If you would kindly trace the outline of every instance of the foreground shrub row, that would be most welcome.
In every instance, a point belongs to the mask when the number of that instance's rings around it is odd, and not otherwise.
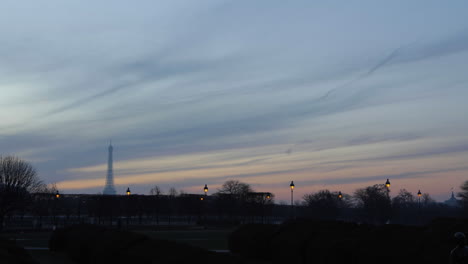
[[[36,264],[37,262],[33,260],[26,250],[23,248],[17,245],[14,241],[1,238],[0,239],[0,263],[3,264]]]
[[[453,234],[458,231],[468,233],[468,220],[440,219],[435,221],[430,225],[422,227],[394,225],[386,225],[378,226],[329,221],[299,221],[289,222],[279,226],[269,225],[258,225],[254,224],[242,226],[231,234],[229,238],[229,247],[231,252],[245,258],[281,264],[288,263],[340,263],[355,264],[376,263],[382,264],[399,263],[448,263],[450,250],[454,247]]]
[[[60,252],[65,252],[70,258],[78,263],[85,263],[89,264],[96,263],[137,263],[141,264],[152,263],[188,263],[199,260],[205,263],[235,263],[233,258],[229,256],[186,245],[171,241],[150,239],[146,235],[131,232],[109,229],[100,226],[84,225],[78,225],[55,231],[52,235],[50,241],[50,250]]]

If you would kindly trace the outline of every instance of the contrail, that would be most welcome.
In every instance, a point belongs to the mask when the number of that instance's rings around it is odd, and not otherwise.
[[[49,111],[43,115],[48,116],[56,114],[75,108],[79,106],[87,103],[99,98],[112,94],[129,86],[134,84],[136,83],[128,83],[124,84],[121,84],[116,87],[108,89],[104,91],[86,97],[75,101],[69,104],[56,109]]]
[[[338,90],[348,86],[354,83],[366,78],[370,76],[378,70],[386,65],[390,62],[396,57],[397,57],[399,53],[402,49],[407,47],[413,44],[413,43],[410,44],[401,46],[395,49],[387,56],[381,61],[374,66],[366,72],[360,75],[344,84],[330,90],[324,95],[320,98],[319,97],[319,101],[322,100],[326,99],[329,95]]]

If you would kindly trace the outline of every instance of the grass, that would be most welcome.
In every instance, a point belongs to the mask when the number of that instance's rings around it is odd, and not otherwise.
[[[160,230],[156,231],[152,230],[135,230],[135,232],[144,234],[154,239],[171,240],[210,250],[227,250],[228,248],[227,238],[232,229],[223,229],[219,230]],[[40,232],[29,232],[7,233],[0,234],[0,237],[8,239],[14,239],[18,245],[27,248],[48,248],[49,239],[51,234],[51,231],[42,231]],[[28,249],[28,251],[34,259],[41,263],[60,263],[67,264],[75,263],[66,258],[68,257],[61,253],[52,252],[48,250],[40,250]]]
[[[228,242],[227,240],[229,233],[233,230],[229,229],[224,229],[222,230],[187,230],[179,231],[175,230],[165,231],[142,231],[140,232],[154,239],[171,240],[210,250],[228,250]]]
[[[40,249],[40,250],[28,249],[29,248],[48,248],[49,239],[51,234],[51,231],[43,231],[39,232],[26,232],[10,233],[6,233],[0,234],[0,237],[15,240],[17,245],[27,248],[27,252],[32,256],[32,258],[40,263],[49,264],[61,264],[59,263],[67,264],[71,264],[75,262],[70,261],[66,255],[62,253],[50,252],[52,251]]]

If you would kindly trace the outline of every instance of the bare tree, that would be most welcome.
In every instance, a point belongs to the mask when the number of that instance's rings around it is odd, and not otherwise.
[[[162,191],[160,187],[156,185],[150,190],[150,195],[154,195],[158,196],[162,194]]]
[[[52,183],[50,184],[42,184],[38,187],[34,193],[49,194],[53,196],[54,195],[58,192],[58,187],[57,189],[56,183]]]
[[[457,196],[461,198],[461,201],[464,207],[468,207],[468,181],[465,181],[460,187],[462,191],[457,194]]]
[[[0,156],[0,229],[3,227],[4,217],[13,212],[25,208],[31,201],[31,193],[40,191],[45,185],[40,181],[34,168],[28,163],[14,156],[8,156],[4,157]]]
[[[383,222],[390,218],[391,212],[391,201],[388,194],[388,190],[384,184],[378,184],[370,186],[356,190],[354,194],[354,198],[356,199],[358,208],[361,208],[365,214],[365,216],[369,221],[378,222]]]
[[[421,202],[423,207],[427,207],[431,205],[436,204],[436,201],[427,193],[423,193],[422,196]]]
[[[320,190],[319,192],[306,194],[303,197],[305,205],[310,208],[309,212],[317,218],[334,218],[338,217],[341,209],[349,207],[350,205],[351,196],[340,192],[332,192],[328,190]]]
[[[417,204],[416,201],[415,196],[410,192],[405,189],[401,189],[398,195],[392,199],[392,203],[395,208],[408,208],[413,207]]]
[[[163,193],[160,187],[156,185],[150,190],[150,195],[152,195],[156,197],[155,203],[155,209],[154,213],[156,218],[156,225],[159,226],[160,202],[160,195]]]
[[[240,182],[241,181],[235,180],[227,180],[221,187],[218,191],[218,193],[223,194],[230,194],[236,196],[244,196],[251,192],[253,192],[253,190],[249,184]]]
[[[172,196],[172,198],[177,196],[178,192],[177,192],[176,188],[172,187],[169,189],[169,193],[168,193],[171,198]]]
[[[42,228],[42,221],[43,217],[55,212],[52,211],[55,209],[55,205],[54,200],[56,200],[56,196],[58,189],[55,183],[47,185],[43,183],[32,196],[32,203],[30,207],[31,212],[38,216],[39,216],[39,221],[34,223],[38,226],[35,227]],[[81,203],[78,204],[79,216],[81,213]]]

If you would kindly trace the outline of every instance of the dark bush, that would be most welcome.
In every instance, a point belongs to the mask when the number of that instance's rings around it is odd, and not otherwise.
[[[66,252],[69,257],[79,263],[169,263],[185,263],[200,259],[204,263],[234,263],[234,259],[226,255],[220,254],[191,246],[170,241],[158,240],[152,240],[144,235],[127,231],[122,231],[87,225],[81,225],[55,231],[51,237],[50,244],[51,250]]]
[[[240,227],[231,233],[228,238],[228,245],[229,249],[232,253],[237,254],[245,258],[260,259],[266,260],[270,260],[272,255],[271,248],[270,244],[277,230],[278,226],[274,225],[251,224],[247,224]]]
[[[359,234],[366,231],[368,226],[360,226],[356,224],[331,221],[306,221],[295,221],[286,223],[281,226],[273,239],[272,244],[273,263],[334,263],[332,262],[320,262],[321,260],[340,259],[340,256],[335,251],[341,249],[343,253],[348,255],[346,258],[346,263],[350,263],[353,258],[353,251],[354,243],[349,243]]]
[[[411,226],[389,225],[375,227],[368,232],[364,234],[354,242],[357,243],[359,250],[357,255],[358,257],[358,263],[375,263],[376,259],[377,259],[379,263],[412,263],[419,262],[423,253],[423,228]]]
[[[186,244],[178,243],[173,241],[159,240],[147,240],[133,247],[127,249],[120,259],[121,263],[141,263],[145,264],[158,263],[170,264],[183,263],[194,263],[215,264],[224,263],[229,264],[238,262],[233,258],[224,254],[220,254],[191,246]]]
[[[0,263],[5,264],[36,264],[37,262],[33,260],[29,254],[24,248],[20,247],[13,241],[0,238]]]
[[[49,246],[52,251],[64,251],[72,259],[81,263],[99,263],[111,259],[118,259],[124,250],[141,242],[150,238],[140,234],[124,231],[113,230],[102,227],[90,225],[79,225],[60,230],[54,231],[49,242]]]
[[[455,246],[453,239],[453,234],[458,231],[468,233],[468,221],[461,219],[440,219],[425,227],[394,225],[384,225],[378,226],[328,221],[314,221],[310,222],[300,221],[285,223],[280,227],[271,244],[271,251],[273,255],[273,263],[345,263],[350,264],[357,263],[361,264],[372,263],[446,263],[451,249]]]

